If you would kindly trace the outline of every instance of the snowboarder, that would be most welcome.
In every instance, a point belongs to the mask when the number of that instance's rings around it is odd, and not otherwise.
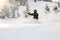
[[[38,15],[37,10],[32,11],[35,13],[27,13],[32,16],[33,16],[33,19],[37,19],[38,21]]]

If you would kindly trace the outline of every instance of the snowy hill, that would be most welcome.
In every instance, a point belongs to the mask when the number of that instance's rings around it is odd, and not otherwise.
[[[33,12],[34,9],[37,9],[39,14],[39,20],[38,21],[34,19],[30,16],[28,15],[27,19],[26,17],[25,19],[25,15],[26,7],[24,6],[20,6],[18,12],[19,10],[20,17],[18,18],[12,19],[14,18],[10,18],[6,19],[8,18],[4,19],[0,19],[0,40],[60,40],[60,12],[56,12],[59,14],[55,14],[57,13],[53,11],[53,9],[56,5],[57,7],[57,4],[48,2],[35,2],[37,3],[32,2],[30,3],[29,4],[29,11],[32,12]],[[51,11],[49,13],[48,11],[46,15],[45,10],[45,8],[46,4],[50,6],[49,7]]]
[[[39,18],[38,22],[40,23],[41,21],[42,23],[49,22],[60,22],[60,12],[57,12],[53,11],[53,9],[55,6],[59,6],[55,3],[51,2],[49,2],[37,1],[36,3],[34,2],[27,3],[30,5],[28,5],[30,13],[31,12],[32,13],[34,9],[38,9],[37,10],[39,14]],[[0,23],[6,23],[10,24],[21,23],[25,24],[26,23],[36,23],[33,21],[37,21],[35,20],[30,16],[28,15],[27,19],[26,17],[25,19],[25,14],[28,14],[24,12],[26,11],[26,6],[20,6],[18,12],[19,10],[20,17],[19,17],[15,19],[14,18],[10,19],[5,19],[0,21]],[[45,13],[46,9],[45,11],[46,6],[47,4],[50,9],[50,12]]]
[[[12,27],[8,28],[1,28],[0,31],[0,39],[3,40],[60,40],[60,23],[48,23],[50,24],[46,23],[48,24],[30,24],[26,25],[25,23],[25,25],[23,24],[18,27],[10,28]]]

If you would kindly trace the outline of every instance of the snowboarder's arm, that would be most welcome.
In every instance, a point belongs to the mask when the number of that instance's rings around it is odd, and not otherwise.
[[[33,15],[33,13],[28,13],[29,15]]]

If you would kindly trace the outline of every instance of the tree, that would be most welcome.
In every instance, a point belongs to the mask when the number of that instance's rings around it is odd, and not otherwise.
[[[60,1],[58,1],[58,7],[60,7]]]
[[[45,9],[48,11],[50,11],[49,6],[48,8],[47,4]]]
[[[52,0],[42,0],[45,1],[52,2]]]
[[[45,12],[45,13],[50,12],[50,10],[48,6],[49,5],[46,5]]]
[[[35,3],[37,0],[34,0]]]
[[[15,18],[15,15],[17,15],[19,16],[18,13],[18,10],[16,13],[16,14],[15,13],[15,11],[19,9],[18,8],[20,4],[20,0],[9,0],[8,5],[4,5],[4,6],[1,10],[0,14],[0,18],[5,18],[6,17],[11,18]]]

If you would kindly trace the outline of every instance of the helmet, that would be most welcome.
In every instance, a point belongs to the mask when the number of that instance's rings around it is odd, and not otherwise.
[[[37,10],[34,10],[34,12],[37,12]]]

